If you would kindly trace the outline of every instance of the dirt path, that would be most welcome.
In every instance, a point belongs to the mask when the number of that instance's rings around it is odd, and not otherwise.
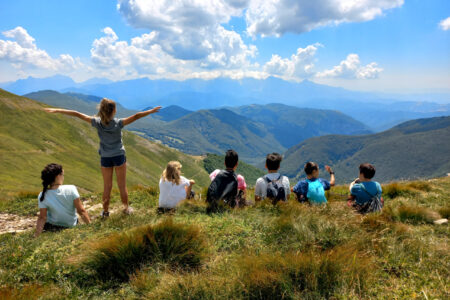
[[[37,220],[37,216],[22,216],[13,214],[5,213],[0,213],[0,234],[13,233],[18,233],[26,231],[35,228]],[[94,204],[89,200],[83,202],[85,208],[87,211],[92,221],[98,218],[102,209],[102,204],[98,203]],[[111,207],[110,211],[112,214],[116,213],[121,209],[118,207]],[[81,220],[81,217],[78,218]]]
[[[17,233],[25,231],[35,227],[36,225],[37,217],[26,217],[12,214],[4,213],[0,213],[0,234],[11,233]]]

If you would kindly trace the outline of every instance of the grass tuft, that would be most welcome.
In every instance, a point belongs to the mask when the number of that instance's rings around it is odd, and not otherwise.
[[[257,256],[244,258],[238,263],[243,271],[241,281],[244,287],[243,292],[244,298],[253,299],[289,299],[299,295],[303,298],[328,298],[342,289],[358,294],[362,293],[366,288],[365,283],[368,277],[369,264],[367,260],[362,259],[357,253],[350,250],[339,249],[325,253],[316,253],[310,252],[303,254],[292,253],[284,254],[261,254]]]
[[[415,188],[402,184],[396,182],[388,184],[382,187],[384,196],[389,198],[392,199],[402,196],[409,196],[413,195],[417,193],[417,191]]]
[[[410,205],[401,205],[398,209],[398,218],[401,222],[405,222],[414,224],[429,223],[433,223],[433,221],[440,218],[440,215],[436,212],[428,208]]]
[[[439,214],[444,218],[445,218],[449,219],[450,217],[450,206],[445,206],[447,207],[443,207],[438,210]]]
[[[30,300],[37,299],[41,298],[45,291],[45,290],[41,285],[35,284],[28,284],[18,288],[20,287],[4,287],[0,288],[0,298],[1,300],[24,299],[28,299]]]
[[[141,268],[140,267],[147,264],[166,263],[174,268],[189,269],[196,268],[200,266],[205,256],[206,242],[203,236],[197,227],[174,222],[169,217],[158,224],[139,227],[124,233],[113,234],[106,238],[91,245],[93,249],[84,262],[84,264],[94,271],[98,278],[103,281],[114,279],[121,281],[128,281],[131,275]]]

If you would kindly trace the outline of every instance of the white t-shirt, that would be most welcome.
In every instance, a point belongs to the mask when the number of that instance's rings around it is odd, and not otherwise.
[[[170,181],[166,181],[161,178],[159,184],[160,193],[159,196],[159,207],[166,208],[174,208],[178,203],[186,198],[186,192],[185,187],[190,185],[189,180],[182,176],[181,176],[180,180],[180,184],[178,185]]]
[[[267,195],[267,184],[266,180],[262,177],[261,177],[257,179],[255,187],[255,196],[258,196],[262,198],[260,199],[264,199]],[[288,200],[290,193],[290,185],[289,180],[286,176],[282,176],[281,179],[282,184],[285,190],[286,197]],[[267,175],[268,179],[273,180],[277,179],[280,175],[279,173],[268,173]]]
[[[47,208],[47,218],[46,222],[55,225],[66,227],[74,227],[77,223],[77,218],[76,209],[74,204],[74,200],[80,197],[78,191],[74,185],[60,185],[57,189],[51,190],[47,190],[44,197],[43,201],[39,200],[41,196],[42,192],[38,195],[38,208]]]

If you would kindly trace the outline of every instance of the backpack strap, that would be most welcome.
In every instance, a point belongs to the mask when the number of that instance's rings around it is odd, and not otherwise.
[[[281,176],[282,177],[280,173],[279,176],[277,179],[271,180],[268,178],[268,174],[264,175],[263,177],[267,183],[270,183],[271,182],[280,180]]]
[[[367,190],[364,185],[365,184],[360,183],[362,187],[362,188],[371,198],[376,197],[378,193],[374,195],[373,195],[367,191]]]

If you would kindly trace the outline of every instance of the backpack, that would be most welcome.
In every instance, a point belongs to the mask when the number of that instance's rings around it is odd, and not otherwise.
[[[217,212],[219,208],[219,204],[222,203],[229,205],[227,206],[236,207],[236,197],[238,193],[238,183],[236,174],[234,172],[226,171],[221,170],[217,175],[208,188],[206,201],[208,205],[207,210],[208,213],[213,212]]]
[[[275,204],[279,201],[286,201],[286,194],[285,189],[282,183],[282,178],[281,174],[278,178],[279,179],[270,180],[266,174],[264,178],[267,184],[266,197],[272,199],[272,203]]]
[[[318,179],[311,181],[308,178],[307,183],[308,183],[307,190],[307,194],[306,196],[310,203],[315,204],[326,204],[327,200],[325,196],[325,191],[323,186],[320,180]]]
[[[361,186],[364,191],[370,196],[370,200],[359,207],[359,212],[363,214],[365,213],[369,213],[381,211],[383,204],[381,200],[381,197],[378,197],[377,193],[374,195],[370,194],[366,189],[364,185],[361,182]]]

